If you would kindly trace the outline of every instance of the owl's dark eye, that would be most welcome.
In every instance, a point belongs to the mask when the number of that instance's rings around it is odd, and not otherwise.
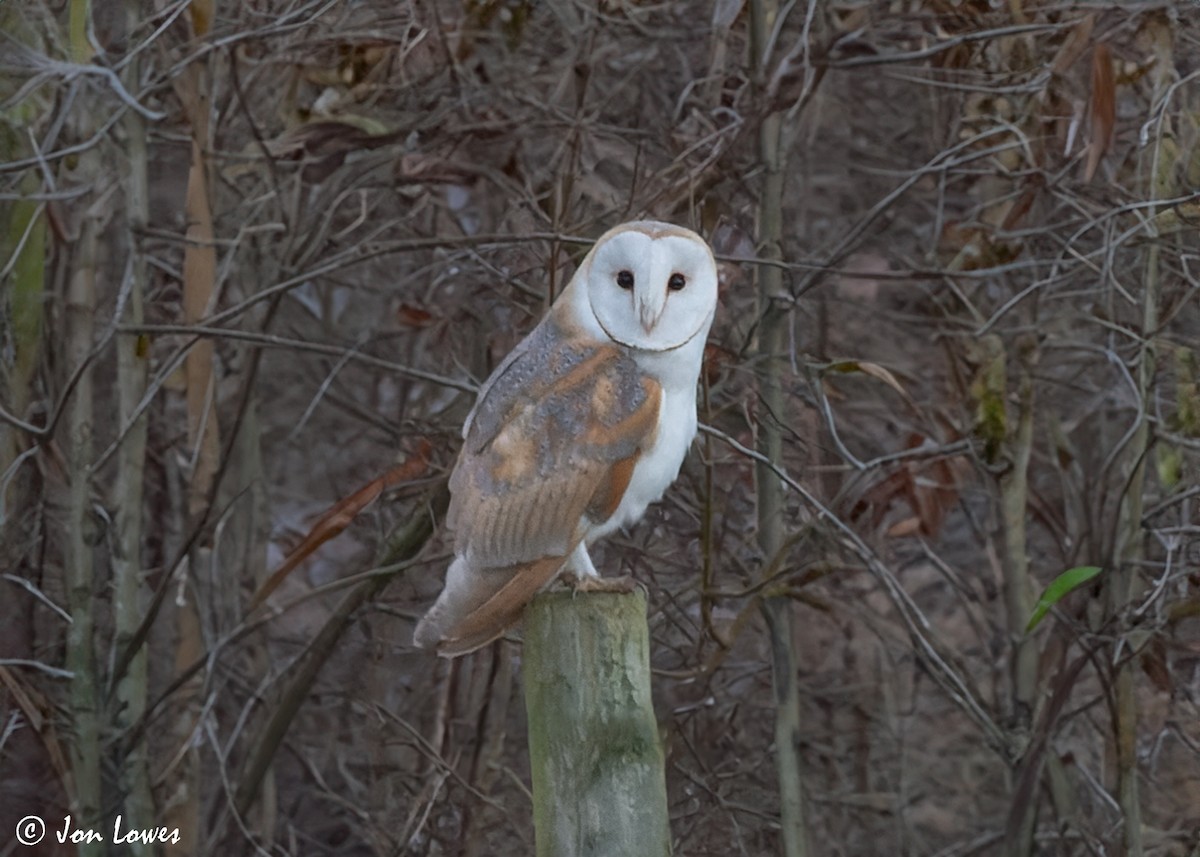
[[[628,270],[622,270],[617,274],[616,279],[617,285],[624,290],[631,290],[634,286],[634,276],[632,272]]]
[[[681,273],[673,273],[668,280],[668,288],[672,291],[681,291],[686,285],[686,278]]]

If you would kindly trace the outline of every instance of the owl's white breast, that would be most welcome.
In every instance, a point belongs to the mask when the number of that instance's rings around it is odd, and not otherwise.
[[[636,354],[640,366],[662,384],[663,395],[654,442],[640,456],[620,505],[609,519],[588,531],[585,541],[589,543],[618,528],[637,521],[651,503],[657,502],[676,478],[697,431],[696,386],[703,350],[705,337],[701,336],[681,349],[665,354]]]
[[[706,340],[713,318],[711,313],[690,340],[680,347],[665,351],[629,350],[641,370],[659,381],[663,394],[654,442],[642,452],[620,504],[612,517],[586,531],[585,540],[588,544],[620,527],[638,520],[650,504],[658,501],[677,476],[697,431],[696,391]],[[578,271],[552,311],[559,314],[560,323],[600,343],[609,340],[590,307],[581,275]]]

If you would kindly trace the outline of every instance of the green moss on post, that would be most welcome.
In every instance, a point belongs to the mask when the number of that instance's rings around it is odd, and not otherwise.
[[[550,593],[537,597],[526,611],[523,667],[532,775],[537,857],[668,857],[670,846],[663,754],[651,701],[648,633],[645,596],[639,591],[631,594],[587,593]]]

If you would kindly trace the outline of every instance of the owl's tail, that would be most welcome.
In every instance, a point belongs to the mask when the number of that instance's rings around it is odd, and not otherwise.
[[[471,652],[498,638],[521,618],[524,608],[537,592],[550,582],[563,567],[566,557],[547,557],[509,568],[489,569],[474,569],[467,566],[463,557],[457,557],[448,569],[445,588],[433,606],[418,624],[414,632],[414,645],[423,648],[436,647],[439,655],[453,657]]]
[[[422,649],[429,649],[436,645],[441,639],[440,627],[444,624],[438,615],[437,604],[416,624],[413,635],[413,646]]]
[[[479,604],[471,604],[473,599],[469,597],[474,588],[468,584],[471,574],[467,569],[464,558],[456,557],[447,571],[445,585],[436,602],[421,619],[414,630],[413,643],[417,648],[430,649],[440,643],[449,629]]]

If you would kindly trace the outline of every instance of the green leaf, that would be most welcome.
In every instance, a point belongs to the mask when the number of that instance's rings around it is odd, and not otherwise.
[[[1094,566],[1080,566],[1065,571],[1053,580],[1045,589],[1038,601],[1026,628],[1026,633],[1031,632],[1040,622],[1051,608],[1072,591],[1101,573],[1103,568]]]

